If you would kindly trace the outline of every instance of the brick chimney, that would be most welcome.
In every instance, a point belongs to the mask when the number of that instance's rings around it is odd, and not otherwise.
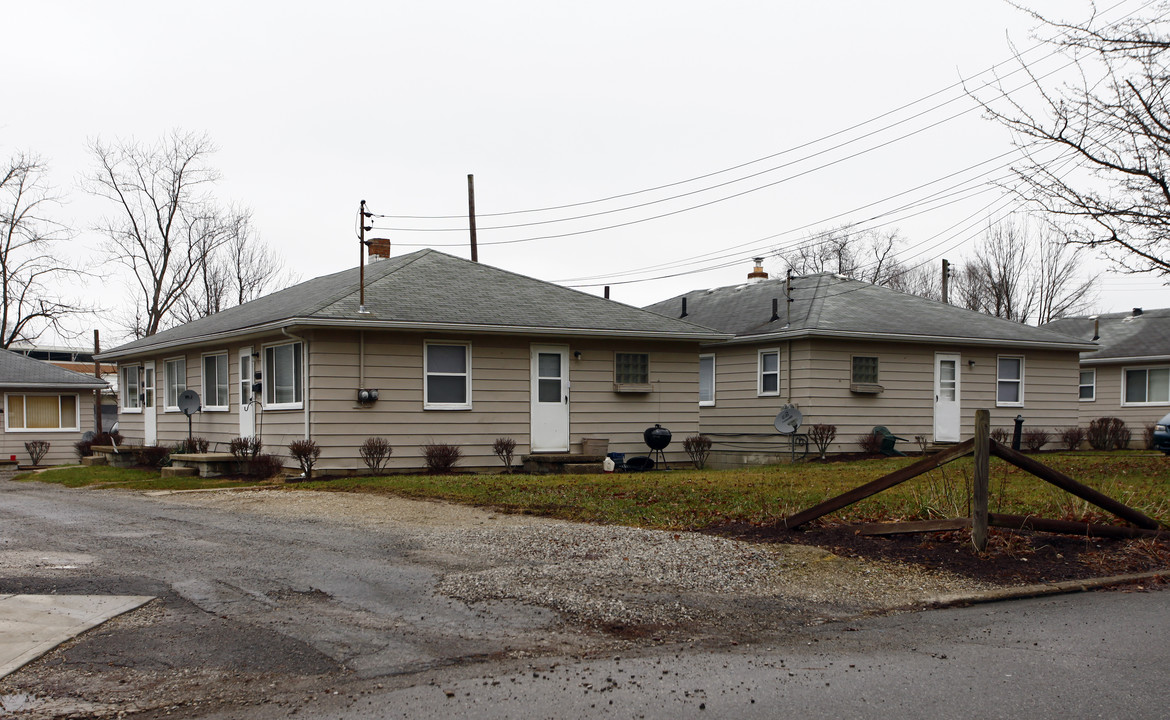
[[[368,252],[370,262],[389,258],[391,242],[388,238],[373,238],[368,241]]]
[[[763,257],[753,259],[755,266],[752,272],[747,275],[748,280],[752,282],[757,282],[768,279],[769,275],[764,271],[762,266],[763,262]]]

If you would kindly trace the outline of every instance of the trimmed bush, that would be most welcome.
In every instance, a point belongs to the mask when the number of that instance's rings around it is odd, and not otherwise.
[[[515,440],[509,437],[500,437],[495,440],[492,447],[493,451],[500,459],[504,463],[506,473],[512,473],[512,459],[516,444]]]
[[[164,446],[149,446],[138,449],[135,454],[136,460],[140,464],[152,467],[161,467],[168,458],[170,454],[170,449]]]
[[[312,470],[318,459],[321,453],[321,449],[312,439],[301,439],[289,443],[288,448],[293,459],[297,461],[306,481],[312,478]]]
[[[282,460],[278,456],[270,454],[259,454],[249,460],[248,467],[248,474],[259,479],[268,479],[283,474],[284,469]]]
[[[809,438],[816,446],[822,460],[826,457],[828,448],[835,439],[837,432],[837,426],[828,424],[814,424],[809,428],[808,435]]]
[[[990,430],[989,437],[1002,445],[1010,446],[1012,434],[1007,428],[998,427]]]
[[[1063,447],[1067,450],[1073,451],[1078,449],[1085,440],[1086,434],[1085,429],[1079,426],[1071,426],[1064,429],[1060,432],[1060,441]]]
[[[32,461],[32,465],[39,466],[43,458],[50,449],[50,442],[42,440],[35,440],[24,443],[25,449],[29,454]]]
[[[883,439],[881,435],[877,433],[872,432],[862,434],[857,436],[856,442],[858,446],[864,453],[872,455],[880,453]]]
[[[1156,423],[1149,423],[1144,425],[1143,430],[1143,438],[1145,449],[1154,449],[1154,433],[1156,429]]]
[[[421,447],[428,470],[434,473],[449,473],[462,456],[462,452],[459,447],[453,445],[429,443]]]
[[[712,440],[708,437],[700,434],[687,437],[684,441],[683,446],[685,451],[696,469],[703,469],[709,456],[712,445]]]
[[[384,438],[378,437],[368,437],[359,448],[359,452],[364,462],[372,473],[381,474],[393,451],[390,442]]]
[[[174,447],[174,454],[203,454],[207,452],[210,444],[207,439],[197,436],[185,438]]]
[[[1051,434],[1046,430],[1036,428],[1023,431],[1022,440],[1023,445],[1029,450],[1035,452],[1040,451],[1043,447],[1051,441]]]
[[[229,449],[233,456],[238,460],[244,460],[258,456],[263,446],[262,442],[259,437],[250,436],[248,437],[237,437],[232,439],[229,443]]]
[[[1123,420],[1115,417],[1101,417],[1090,422],[1086,438],[1092,448],[1096,450],[1109,450],[1127,448],[1131,435]]]

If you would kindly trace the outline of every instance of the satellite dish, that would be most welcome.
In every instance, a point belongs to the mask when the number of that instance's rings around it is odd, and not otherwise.
[[[189,417],[194,414],[201,411],[201,402],[198,393],[193,390],[186,390],[179,394],[177,402],[179,408],[185,415]]]
[[[800,410],[795,406],[787,403],[778,414],[774,422],[775,428],[782,434],[789,435],[795,433],[801,424],[803,416]]]

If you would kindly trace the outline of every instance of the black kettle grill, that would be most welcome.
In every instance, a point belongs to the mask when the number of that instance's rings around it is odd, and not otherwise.
[[[661,464],[661,467],[669,470],[663,450],[671,443],[672,435],[669,429],[663,427],[659,424],[655,424],[653,428],[647,428],[644,432],[644,442],[651,450],[651,459]]]

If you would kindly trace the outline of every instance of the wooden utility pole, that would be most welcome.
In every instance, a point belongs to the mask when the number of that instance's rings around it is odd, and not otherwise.
[[[977,409],[975,417],[974,466],[972,517],[972,541],[976,549],[981,552],[985,550],[988,540],[989,468],[990,449],[989,436],[989,409]]]
[[[476,227],[476,218],[474,192],[474,185],[473,174],[467,174],[468,188],[469,220],[471,260],[478,263]]]
[[[949,304],[948,293],[948,280],[950,272],[950,264],[947,259],[943,259],[942,262],[941,290],[942,303]]]
[[[95,433],[100,435],[103,431],[103,427],[101,405],[102,407],[101,397],[102,389],[94,389],[94,401],[95,405],[94,410]],[[96,358],[100,351],[100,343],[99,330],[94,328],[94,370],[95,378],[101,380],[101,374],[100,361]]]
[[[360,289],[359,306],[359,313],[366,313],[364,297],[365,297],[364,276],[365,249],[366,245],[365,237],[367,212],[366,209],[366,202],[364,199],[360,201],[359,212],[359,285]]]

